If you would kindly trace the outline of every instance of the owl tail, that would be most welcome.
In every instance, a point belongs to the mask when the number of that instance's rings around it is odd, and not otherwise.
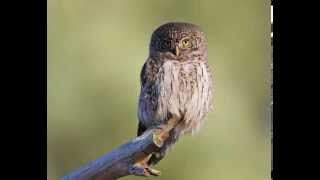
[[[161,150],[153,154],[152,155],[148,162],[149,165],[152,166],[156,165],[160,160],[164,158],[166,154],[170,151],[173,146],[178,140],[180,136],[180,131],[177,130],[179,129],[174,128],[170,133],[169,137],[166,140],[163,145],[160,149]]]

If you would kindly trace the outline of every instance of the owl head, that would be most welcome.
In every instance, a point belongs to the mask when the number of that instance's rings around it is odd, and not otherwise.
[[[160,26],[153,33],[151,38],[149,50],[149,54],[152,58],[160,60],[172,60],[183,61],[198,60],[202,60],[202,61],[207,59],[207,48],[205,39],[204,34],[199,28],[199,27],[195,25],[190,23],[178,22],[171,22]]]

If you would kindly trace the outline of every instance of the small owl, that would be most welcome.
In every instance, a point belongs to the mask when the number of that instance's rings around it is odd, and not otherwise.
[[[138,107],[138,117],[139,121],[138,128],[138,136],[149,128],[153,128],[160,125],[170,118],[176,118],[179,123],[174,127],[172,132],[158,153],[153,154],[149,160],[148,165],[154,165],[164,157],[167,152],[177,141],[181,135],[188,134],[193,134],[199,130],[208,112],[212,109],[213,99],[213,88],[212,75],[209,68],[207,60],[207,47],[204,33],[194,24],[178,22],[171,22],[163,25],[157,28],[152,35],[149,47],[149,56],[143,66],[140,76],[141,84],[141,88]]]

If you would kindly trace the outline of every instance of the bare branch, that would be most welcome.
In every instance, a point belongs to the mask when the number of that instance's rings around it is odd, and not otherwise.
[[[147,131],[143,134],[124,144],[103,156],[94,161],[63,177],[62,176],[62,180],[86,180],[90,179],[99,180],[114,180],[124,176],[130,175],[141,176],[159,175],[159,172],[153,169],[139,166],[137,165],[140,161],[149,157],[153,153],[158,151],[168,137],[170,132],[177,122],[173,117],[172,119],[168,120],[166,124],[162,125],[161,126]]]

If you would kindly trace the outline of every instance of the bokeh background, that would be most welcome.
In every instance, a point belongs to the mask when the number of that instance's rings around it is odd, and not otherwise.
[[[130,0],[48,0],[48,116],[48,147],[48,180],[55,180],[67,173],[103,155],[136,135],[137,127],[137,104],[140,87],[139,76],[140,70],[148,54],[149,39],[153,30],[160,25],[169,21],[185,21],[198,24],[207,35],[209,50],[209,63],[214,73],[215,96],[214,101],[215,110],[209,114],[200,133],[192,137],[183,137],[165,159],[156,168],[162,171],[163,176],[144,179],[173,180],[192,180],[196,179],[211,180],[263,180],[270,179],[271,163],[270,103],[271,57],[270,22],[270,2],[258,0],[205,0],[195,1],[159,0],[155,1],[145,0],[134,1]],[[142,177],[128,176],[122,180],[138,180]]]

